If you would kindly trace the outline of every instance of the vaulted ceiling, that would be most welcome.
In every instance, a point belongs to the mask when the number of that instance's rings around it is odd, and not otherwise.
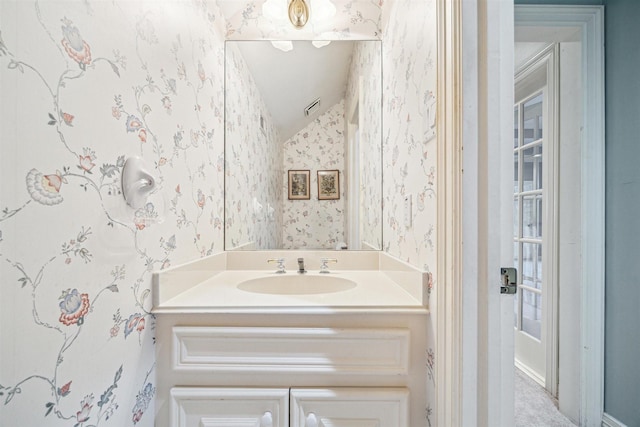
[[[292,51],[285,52],[276,48],[268,41],[227,41],[237,44],[252,74],[264,101],[282,138],[286,139],[292,136],[344,97],[354,44],[350,41],[333,41],[329,45],[317,48],[308,41],[294,41]],[[320,98],[320,110],[309,117],[305,116],[304,109],[317,98]]]

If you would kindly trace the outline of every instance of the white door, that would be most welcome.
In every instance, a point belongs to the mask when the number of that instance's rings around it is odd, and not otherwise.
[[[519,272],[517,291],[514,301],[515,365],[552,392],[554,380],[549,374],[554,358],[550,344],[555,340],[556,332],[550,326],[555,324],[554,301],[555,281],[554,277],[556,252],[554,243],[555,213],[556,147],[554,111],[555,101],[554,70],[556,50],[554,45],[516,74],[515,81],[514,129],[513,156],[514,161],[513,190],[513,246],[514,265]]]

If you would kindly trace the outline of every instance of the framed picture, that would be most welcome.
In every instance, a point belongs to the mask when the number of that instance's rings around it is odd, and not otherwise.
[[[306,200],[310,199],[310,170],[288,170],[288,200]]]
[[[340,199],[339,172],[339,170],[320,170],[317,172],[318,184],[318,200],[335,200]]]

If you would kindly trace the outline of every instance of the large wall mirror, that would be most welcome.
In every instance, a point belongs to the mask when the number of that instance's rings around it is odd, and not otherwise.
[[[378,250],[382,248],[382,85],[381,41],[227,41],[225,52],[225,250],[301,249],[335,249]]]

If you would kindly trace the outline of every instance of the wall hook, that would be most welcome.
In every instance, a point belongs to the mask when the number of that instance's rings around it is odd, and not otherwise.
[[[146,166],[142,158],[138,157],[129,157],[126,161],[123,167],[121,181],[124,198],[128,205],[135,209],[141,208],[146,202],[150,194],[156,187],[156,180]]]

